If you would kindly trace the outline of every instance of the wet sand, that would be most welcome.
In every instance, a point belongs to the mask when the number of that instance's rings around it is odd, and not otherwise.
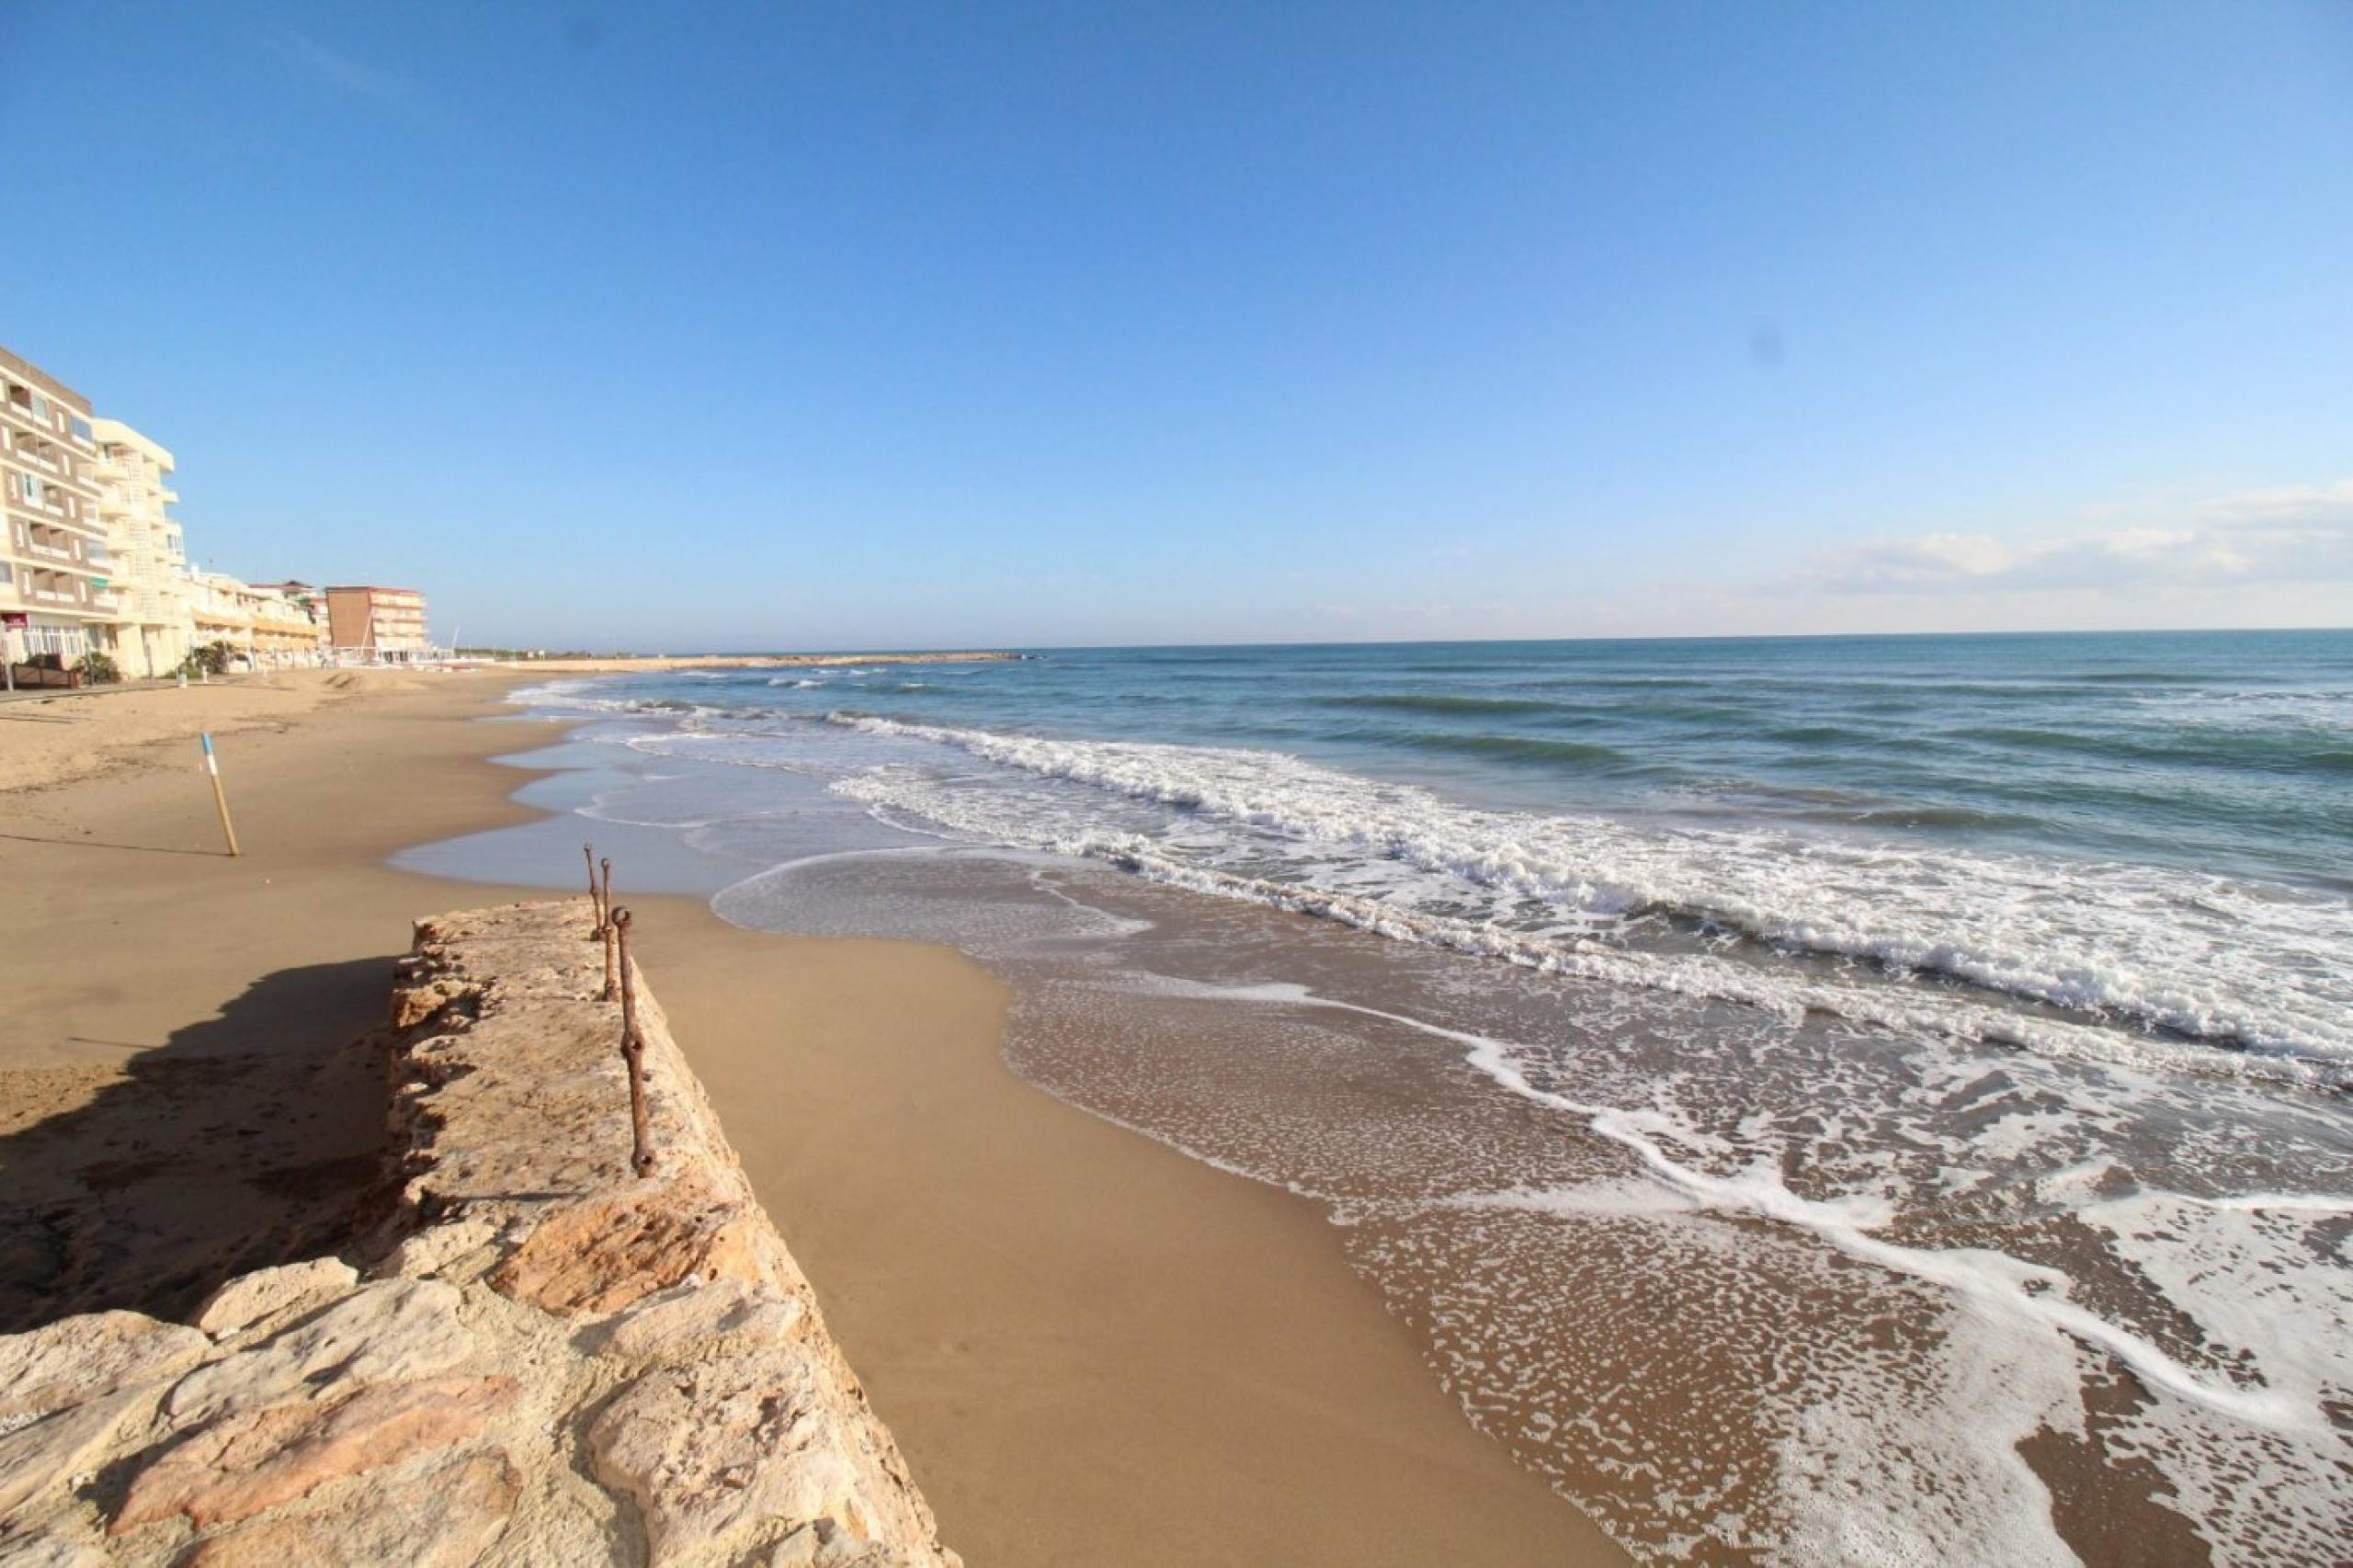
[[[1051,1098],[1014,1077],[996,1054],[1002,990],[977,965],[939,947],[706,930],[667,907],[643,937],[649,971],[768,1209],[815,1282],[828,1317],[909,1458],[949,1541],[975,1563],[1194,1563],[1232,1559],[1301,1563],[1536,1563],[1623,1560],[1595,1528],[1470,1426],[1422,1363],[1415,1341],[1343,1263],[1336,1234],[1307,1200],[1221,1172]]]
[[[1465,1423],[1308,1203],[1194,1162],[1030,1089],[998,1057],[1002,990],[954,951],[918,944],[781,938],[728,927],[694,898],[635,899],[645,965],[738,1150],[955,1545],[973,1562],[1535,1562],[1616,1560],[1599,1533]],[[478,675],[324,708],[222,746],[246,857],[222,857],[209,790],[173,740],[157,756],[69,787],[0,794],[0,1329],[100,1305],[176,1310],[237,1267],[326,1245],[372,1150],[381,1089],[358,1039],[381,1019],[388,970],[416,915],[537,892],[391,871],[381,862],[399,846],[531,817],[506,798],[524,777],[486,759],[551,739],[551,725],[462,723],[507,677]]]

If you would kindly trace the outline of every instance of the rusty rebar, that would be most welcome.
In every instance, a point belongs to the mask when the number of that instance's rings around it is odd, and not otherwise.
[[[603,927],[609,927],[611,911],[613,907],[611,892],[611,861],[609,858],[602,858],[599,862],[602,875],[602,885],[599,904]]]
[[[607,909],[599,895],[596,861],[592,844],[584,843],[583,849],[587,869],[587,884],[594,919],[591,935],[592,939],[602,938],[608,921]]]
[[[652,1175],[654,1167],[644,1089],[643,1040],[637,1028],[633,973],[629,953],[630,911],[622,909],[612,912],[610,922],[615,931],[618,947],[623,1027],[621,1048],[629,1074],[632,1139],[631,1167],[641,1177]]]
[[[617,961],[617,928],[612,923],[607,923],[602,935],[605,966],[605,985],[598,1000],[608,1002],[617,1000],[620,995]]]

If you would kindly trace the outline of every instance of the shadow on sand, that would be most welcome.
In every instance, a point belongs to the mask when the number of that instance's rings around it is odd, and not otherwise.
[[[228,858],[225,849],[217,850],[167,846],[125,844],[92,838],[86,835],[70,836],[50,836],[16,833],[0,833],[0,840],[51,846],[89,848],[99,848],[131,852]]]
[[[75,1088],[102,1069],[49,1069],[63,1109],[0,1139],[0,1333],[19,1331],[73,1313],[122,1307],[178,1319],[233,1273],[335,1251],[380,1169],[385,1147],[384,1011],[392,971],[390,957],[289,969],[259,979],[216,1017],[176,1030],[163,1046],[140,1051],[86,1099]]]

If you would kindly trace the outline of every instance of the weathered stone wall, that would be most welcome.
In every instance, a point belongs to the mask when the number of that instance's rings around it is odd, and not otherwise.
[[[0,1565],[128,1562],[195,1566],[372,1563],[952,1564],[926,1505],[820,1318],[807,1283],[761,1209],[649,991],[638,985],[656,1171],[632,1176],[618,1006],[599,1000],[604,972],[584,900],[449,915],[421,923],[393,996],[392,1129],[402,1164],[369,1231],[347,1254],[238,1277],[180,1325],[119,1311],[68,1319],[0,1341]]]

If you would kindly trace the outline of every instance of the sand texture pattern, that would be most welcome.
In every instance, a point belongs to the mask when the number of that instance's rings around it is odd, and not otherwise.
[[[259,730],[279,731],[324,707],[374,695],[438,688],[458,677],[429,670],[399,670],[387,668],[276,672],[221,677],[186,687],[100,687],[13,697],[0,702],[0,790],[41,788],[114,773],[167,743],[184,742],[193,756],[198,733],[232,734]]]

